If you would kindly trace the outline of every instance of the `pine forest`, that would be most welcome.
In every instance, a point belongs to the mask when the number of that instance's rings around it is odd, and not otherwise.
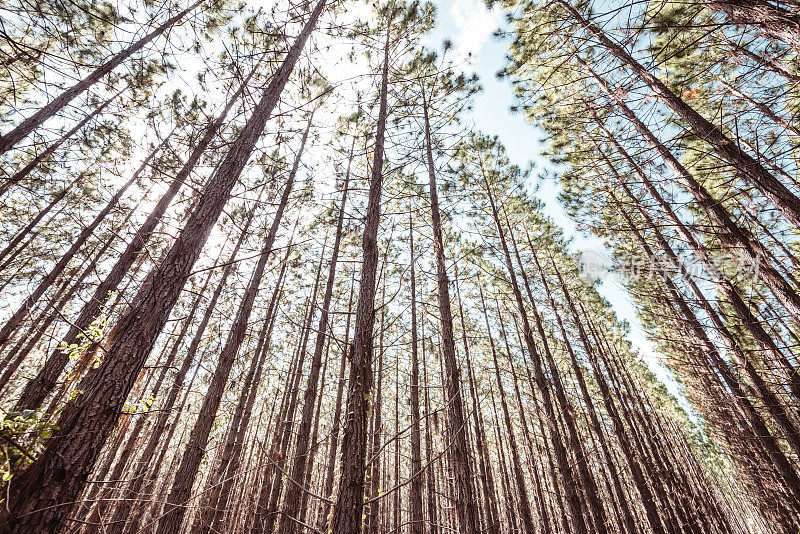
[[[5,0],[0,7],[0,534],[324,534],[798,534],[800,520],[800,0],[44,0]],[[608,262],[598,269],[585,244]]]

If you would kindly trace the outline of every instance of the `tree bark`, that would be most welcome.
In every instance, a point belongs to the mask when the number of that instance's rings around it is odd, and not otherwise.
[[[422,493],[423,489],[424,473],[422,469],[421,452],[420,402],[419,398],[420,380],[419,374],[417,320],[415,257],[413,235],[413,217],[409,214],[410,287],[411,297],[411,380],[410,387],[411,437],[410,486],[409,494],[410,506],[410,534],[422,534],[425,530]]]
[[[722,13],[732,24],[754,26],[768,38],[781,41],[793,48],[796,52],[800,52],[800,16],[797,11],[800,7],[797,2],[783,2],[794,8],[794,12],[779,5],[780,2],[775,2],[768,0],[704,0],[703,2],[710,10]]]
[[[376,289],[376,276],[378,261],[377,237],[380,215],[380,205],[384,159],[384,145],[387,111],[389,54],[391,27],[390,22],[387,26],[379,96],[380,100],[372,170],[362,246],[363,254],[359,292],[356,310],[353,349],[351,355],[351,369],[348,384],[347,416],[342,445],[342,467],[331,529],[332,534],[357,534],[361,532],[364,492],[365,459],[366,453],[368,406],[373,377],[372,363],[373,351],[373,331],[375,316],[374,304]]]
[[[533,367],[536,384],[542,396],[551,441],[566,493],[571,529],[567,522],[567,515],[563,518],[565,532],[573,531],[577,534],[586,534],[587,530],[582,513],[582,505],[567,453],[558,433],[558,425],[555,410],[547,381],[545,377],[541,358],[533,340],[533,336],[522,296],[518,283],[508,247],[488,180],[484,174],[483,178],[492,213],[498,232],[512,289],[523,325],[523,337],[526,343],[529,355],[533,360]]]
[[[452,315],[444,249],[442,224],[439,205],[432,146],[432,137],[428,113],[428,106],[423,85],[422,91],[426,158],[429,181],[429,190],[434,241],[434,253],[436,265],[437,289],[443,354],[445,369],[445,385],[448,395],[448,431],[451,447],[454,476],[454,498],[458,521],[458,531],[463,534],[472,534],[479,528],[478,511],[472,483],[473,477],[469,460],[470,453],[467,441],[459,364],[456,357]]]
[[[0,186],[0,197],[4,194],[12,187],[26,178],[31,171],[43,161],[55,152],[66,140],[70,138],[104,110],[107,106],[123,92],[128,88],[126,87],[119,91],[101,104],[58,139],[52,143],[32,160],[6,180]]]
[[[305,479],[309,453],[309,438],[314,412],[314,405],[317,395],[318,385],[323,353],[327,337],[330,309],[334,286],[337,263],[341,242],[349,180],[349,164],[345,180],[340,205],[335,238],[329,268],[322,308],[318,325],[308,381],[304,395],[302,418],[299,426],[294,458],[290,479],[278,528],[278,534],[294,534],[297,523],[292,519],[298,515],[302,488],[296,484]]]
[[[573,19],[598,39],[602,46],[632,70],[647,84],[657,97],[685,121],[693,133],[711,145],[723,160],[727,161],[742,178],[756,186],[783,214],[791,222],[796,226],[800,226],[800,199],[753,158],[742,150],[739,145],[730,139],[718,128],[702,116],[671,90],[620,46],[609,38],[604,31],[588,20],[566,0],[557,0],[558,4],[564,7]]]
[[[194,482],[202,460],[205,454],[205,450],[228,379],[237,354],[246,334],[250,315],[256,298],[267,262],[271,255],[273,247],[292,189],[311,126],[311,117],[305,129],[294,164],[286,183],[270,228],[260,252],[260,257],[253,272],[236,316],[218,360],[217,365],[186,449],[165,506],[165,510],[158,524],[157,531],[167,534],[177,533],[180,529],[186,510],[185,504],[189,499]]]

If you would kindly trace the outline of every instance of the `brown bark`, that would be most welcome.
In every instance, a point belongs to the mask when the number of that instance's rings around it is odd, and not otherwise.
[[[796,52],[800,52],[800,16],[796,10],[800,9],[800,4],[791,1],[783,2],[776,2],[768,0],[704,0],[703,2],[710,10],[722,13],[732,24],[754,26],[768,38],[781,41],[793,48]],[[789,9],[782,7],[781,3],[787,4]]]
[[[17,184],[26,178],[30,172],[51,155],[67,140],[99,114],[115,99],[128,88],[123,88],[100,105],[80,121],[72,128],[55,141],[18,171],[4,181],[0,186],[0,197],[4,194],[13,186]]]
[[[685,121],[693,133],[711,145],[722,159],[728,162],[740,176],[757,187],[795,226],[800,226],[800,199],[768,171],[757,161],[744,151],[718,128],[702,116],[671,90],[654,75],[638,62],[622,47],[610,39],[603,30],[586,18],[566,0],[557,0],[558,4],[564,7],[573,19],[598,39],[602,46],[632,70],[647,84],[657,97]],[[800,314],[800,306],[794,310]]]
[[[15,235],[3,249],[0,253],[0,263],[4,262],[7,256],[27,237],[29,237],[30,233],[38,224],[60,201],[64,199],[74,185],[80,181],[85,175],[85,171],[54,195],[51,201],[34,216],[27,225],[18,231]]]
[[[472,368],[463,309],[458,281],[458,272],[456,268],[456,289],[459,305],[459,310],[465,358],[473,408],[472,412],[479,472],[482,483],[478,485],[482,491],[485,520],[484,525],[489,534],[499,534],[500,530],[499,514],[495,491],[495,483],[487,448],[487,441],[482,418],[481,404],[478,399],[477,385]],[[548,529],[549,524],[545,525],[545,534],[550,534]]]
[[[296,517],[298,513],[302,489],[296,483],[305,479],[309,452],[309,438],[314,412],[314,404],[317,394],[323,352],[327,338],[330,309],[333,292],[337,264],[341,242],[349,180],[349,166],[341,198],[335,238],[329,266],[327,282],[320,315],[307,385],[304,395],[302,418],[299,426],[294,459],[281,517],[278,527],[278,534],[293,534],[297,523],[291,519]]]
[[[425,530],[423,506],[423,489],[424,473],[422,469],[421,452],[420,402],[419,398],[420,380],[419,374],[417,320],[415,257],[413,235],[413,217],[409,214],[410,283],[411,301],[411,372],[410,395],[411,429],[411,456],[409,477],[411,481],[409,494],[410,506],[410,534],[422,534]]]
[[[628,500],[623,488],[616,468],[615,461],[608,448],[600,422],[594,407],[594,403],[586,385],[581,364],[577,360],[554,299],[551,292],[543,269],[528,236],[528,243],[531,249],[532,255],[554,314],[576,378],[588,415],[591,426],[600,443],[603,456],[608,467],[614,490],[614,494],[622,510],[622,518],[626,533],[634,533],[639,530],[636,526],[635,520],[628,504]]]
[[[387,111],[389,54],[391,31],[389,22],[386,32],[379,97],[380,101],[367,209],[362,245],[363,257],[359,287],[359,296],[356,310],[353,349],[351,355],[351,369],[348,384],[347,417],[343,438],[341,475],[334,509],[331,530],[332,534],[358,534],[361,530],[363,507],[368,405],[373,378],[372,361],[373,352],[372,339],[375,316],[374,306],[376,287],[376,276],[378,261],[377,237],[380,215],[380,205],[384,160],[384,145]]]
[[[428,379],[426,351],[424,328],[424,320],[420,319],[423,372],[423,383],[429,386],[424,388],[423,409],[423,416],[426,420],[425,431],[425,453],[427,470],[426,471],[427,514],[427,520],[428,530],[433,534],[437,534],[440,530],[438,510],[436,466],[433,449],[432,423],[431,416],[435,415],[431,413],[430,400],[429,395],[430,383]]]
[[[0,347],[4,346],[16,329],[22,322],[30,311],[61,274],[78,251],[87,241],[98,227],[118,204],[129,187],[136,181],[155,155],[161,150],[163,143],[152,150],[142,163],[95,217],[75,238],[70,247],[59,260],[42,279],[35,288],[4,325],[0,332]]]
[[[223,531],[225,514],[233,485],[241,475],[239,470],[244,444],[245,433],[249,424],[255,400],[257,396],[266,357],[270,350],[272,331],[276,321],[276,315],[289,256],[292,250],[290,245],[284,258],[258,337],[257,346],[250,363],[229,428],[219,467],[214,471],[214,476],[210,476],[207,485],[211,491],[207,505],[199,511],[193,532]]]
[[[500,478],[504,496],[506,521],[508,525],[507,531],[512,532],[516,532],[521,531],[517,521],[517,517],[514,511],[516,507],[513,493],[510,486],[511,477],[508,470],[505,447],[500,428],[500,425],[495,425],[495,435],[498,452]],[[500,417],[498,413],[494,393],[493,387],[490,392],[494,417],[494,421],[499,421]]]
[[[382,482],[381,476],[383,472],[381,462],[383,423],[382,419],[383,407],[383,391],[384,357],[385,311],[382,311],[379,332],[377,368],[377,377],[374,395],[370,412],[375,414],[372,419],[371,446],[366,465],[369,470],[368,479],[369,483],[368,494],[368,500],[365,504],[365,524],[363,528],[364,534],[377,534],[383,531],[380,514],[382,502],[378,498],[381,492]],[[385,301],[385,285],[384,287],[381,302]]]
[[[530,302],[535,323],[541,340],[546,362],[549,368],[557,399],[565,420],[572,452],[577,456],[576,463],[578,468],[579,480],[586,495],[594,525],[594,530],[602,534],[607,534],[607,529],[605,513],[599,497],[596,483],[587,463],[586,456],[583,452],[582,441],[578,432],[572,407],[566,395],[564,386],[560,376],[560,372],[555,362],[543,325],[542,318],[537,308],[529,283],[525,267],[520,257],[512,227],[506,218],[506,222],[514,253],[528,298]]]
[[[541,486],[541,482],[537,476],[537,472],[538,463],[533,454],[534,447],[525,408],[522,401],[523,397],[520,388],[514,360],[511,355],[512,353],[506,333],[504,323],[501,322],[501,332],[506,349],[507,358],[509,363],[509,369],[512,375],[515,397],[521,426],[528,451],[527,465],[529,473],[534,483],[539,516],[539,521],[540,527],[545,533],[549,533],[551,528],[550,521],[546,508],[543,505],[544,497]],[[519,326],[516,316],[513,316],[516,331],[519,337]],[[522,347],[522,341],[518,336],[519,346]],[[499,313],[499,303],[498,305],[498,315]]]
[[[573,468],[570,464],[566,450],[558,433],[558,427],[555,409],[539,352],[536,348],[521,292],[516,277],[515,271],[488,179],[484,174],[483,178],[494,221],[497,228],[503,252],[511,286],[522,322],[523,330],[523,335],[529,354],[533,361],[533,367],[535,380],[542,397],[551,441],[566,494],[571,527],[566,523],[567,515],[563,518],[565,532],[573,531],[579,534],[585,534],[587,530],[582,513],[582,506],[576,483],[573,477]]]
[[[800,85],[800,76],[789,71],[786,65],[777,59],[764,57],[755,53],[745,45],[731,40],[721,33],[722,38],[735,54],[744,56],[753,61],[760,67],[779,75],[794,86]]]
[[[328,498],[332,496],[338,445],[338,437],[341,424],[341,415],[345,381],[345,372],[348,359],[348,351],[352,349],[349,338],[352,313],[352,304],[354,289],[355,271],[351,278],[350,294],[348,302],[348,309],[345,330],[345,338],[341,349],[342,353],[340,362],[339,377],[337,392],[331,429],[330,444],[328,458],[327,472],[324,481],[322,496]],[[326,504],[320,508],[320,516],[318,520],[319,530],[324,532],[329,522],[330,506]]]
[[[423,106],[426,159],[429,181],[429,190],[434,241],[434,253],[436,265],[437,289],[443,354],[445,369],[445,387],[448,394],[448,432],[450,441],[454,476],[454,498],[458,521],[458,531],[463,534],[475,533],[479,527],[478,510],[472,483],[473,477],[469,460],[470,453],[466,436],[466,425],[461,387],[460,368],[456,357],[452,315],[443,239],[443,233],[433,157],[432,138],[428,113],[428,105],[423,87]]]
[[[521,516],[522,528],[527,532],[534,532],[536,529],[534,525],[532,512],[522,469],[522,463],[519,456],[519,451],[509,409],[507,403],[505,389],[503,384],[493,338],[490,327],[482,290],[479,285],[482,308],[487,327],[487,332],[494,369],[497,389],[499,394],[505,427],[509,443],[512,463],[511,470],[516,486],[517,497],[519,502],[519,511]],[[503,335],[505,340],[505,330],[501,329]]]
[[[226,263],[194,335],[184,355],[183,362],[177,372],[166,399],[161,406],[158,417],[151,430],[150,437],[143,449],[140,462],[134,469],[130,483],[117,506],[115,513],[109,528],[109,534],[121,534],[127,524],[133,524],[142,510],[142,505],[133,505],[133,500],[137,498],[143,486],[147,484],[147,472],[152,464],[159,468],[159,463],[153,463],[151,459],[155,453],[174,407],[184,383],[186,375],[192,364],[196,363],[195,358],[218,301],[235,264],[235,260],[240,248],[248,234],[249,229],[255,215],[254,208],[247,218],[229,259]]]
[[[271,478],[269,485],[265,485],[264,489],[269,488],[266,508],[261,508],[251,529],[263,528],[264,531],[272,532],[278,518],[280,497],[282,493],[289,453],[292,439],[302,375],[305,362],[307,345],[310,334],[317,305],[317,299],[320,282],[325,250],[324,245],[317,267],[314,283],[299,341],[295,368],[291,380],[291,385],[288,391],[285,413],[280,420],[279,430],[275,434],[277,441],[273,442],[273,449],[277,453],[269,455],[276,460],[275,468],[269,474]]]
[[[653,495],[646,481],[631,444],[630,438],[623,424],[613,400],[605,376],[601,373],[597,359],[596,353],[584,330],[578,313],[575,307],[565,284],[557,268],[556,273],[561,289],[569,308],[573,315],[584,349],[587,353],[594,372],[596,382],[601,392],[606,411],[611,419],[615,433],[626,460],[636,487],[639,492],[649,525],[653,532],[664,533],[664,528]]]
[[[47,307],[32,324],[33,333],[29,331],[26,335],[21,337],[17,344],[13,347],[3,359],[0,369],[4,370],[0,380],[0,392],[6,387],[13,375],[53,322],[60,317],[63,309],[71,299],[75,297],[83,283],[90,274],[96,270],[98,263],[114,242],[117,235],[112,233],[99,248],[90,255],[88,259],[83,262],[85,266],[81,271],[79,267],[74,270],[79,272],[78,276],[67,275],[57,290],[53,294]],[[123,221],[123,226],[128,220],[130,215]],[[13,411],[19,411],[16,407]]]

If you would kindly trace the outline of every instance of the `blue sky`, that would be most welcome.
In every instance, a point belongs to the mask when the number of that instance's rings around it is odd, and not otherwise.
[[[525,120],[522,114],[513,114],[508,110],[514,101],[511,85],[494,77],[496,72],[505,64],[507,43],[492,36],[493,31],[504,24],[500,10],[489,11],[481,0],[434,0],[438,8],[436,29],[428,45],[435,48],[445,38],[452,40],[457,53],[465,56],[470,53],[473,67],[480,77],[484,90],[476,97],[472,117],[476,127],[484,133],[498,135],[513,162],[524,168],[530,160],[540,169],[548,164],[540,155],[543,133]],[[631,328],[629,338],[650,368],[674,395],[680,396],[678,387],[668,371],[658,363],[658,357],[653,345],[648,339],[636,315],[636,308],[617,275],[610,274],[604,277],[599,291],[610,301],[619,318],[629,321]],[[565,213],[558,200],[559,185],[551,180],[545,180],[539,186],[537,195],[545,204],[547,214],[560,225],[572,240],[572,250],[596,257],[609,257],[610,253],[598,238],[577,231],[575,224]]]

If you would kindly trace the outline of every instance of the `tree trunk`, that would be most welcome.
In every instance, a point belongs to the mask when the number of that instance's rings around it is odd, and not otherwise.
[[[387,114],[389,53],[391,30],[389,22],[387,26],[379,96],[380,100],[368,201],[362,245],[363,257],[359,287],[359,296],[356,310],[353,349],[351,355],[351,369],[348,385],[347,416],[343,438],[340,482],[335,503],[331,528],[332,534],[357,534],[361,532],[363,506],[368,407],[373,378],[372,362],[373,350],[372,338],[375,316],[374,306],[376,287],[376,276],[378,261],[377,237],[380,215],[380,205],[384,159],[384,142]]]
[[[43,278],[33,291],[0,330],[0,349],[5,345],[15,330],[22,322],[28,313],[61,274],[78,251],[92,235],[97,228],[118,204],[127,189],[136,181],[147,166],[164,145],[163,143],[154,149],[150,153],[127,181],[106,204],[102,210],[96,216],[76,237],[68,250]]]
[[[411,299],[411,380],[410,387],[411,437],[410,486],[409,494],[410,506],[410,534],[423,534],[425,530],[422,493],[423,489],[424,473],[422,469],[421,454],[420,402],[419,397],[420,381],[418,355],[417,314],[416,297],[416,285],[415,258],[413,236],[413,217],[409,214],[410,285]]]
[[[345,371],[348,358],[348,352],[351,348],[349,337],[350,333],[350,325],[352,314],[352,304],[354,289],[355,272],[352,274],[345,331],[345,339],[341,348],[342,352],[339,373],[339,379],[333,417],[331,426],[330,444],[328,458],[327,471],[324,481],[322,496],[326,498],[332,497],[332,494],[335,472],[340,424],[345,381]],[[325,532],[328,524],[332,507],[326,504],[321,507],[320,516],[318,520],[319,530]]]
[[[567,499],[569,515],[572,521],[571,527],[566,523],[567,515],[563,518],[565,532],[573,531],[577,534],[586,534],[587,530],[582,514],[582,505],[567,453],[558,433],[558,425],[555,410],[539,353],[535,345],[521,292],[519,288],[509,250],[496,208],[494,199],[488,179],[484,176],[486,191],[490,204],[493,218],[496,225],[509,275],[509,279],[523,325],[523,337],[526,343],[529,355],[533,360],[533,367],[536,384],[541,393],[545,410],[551,442],[555,453],[557,465],[562,477]]]
[[[472,474],[469,462],[469,449],[466,436],[466,425],[461,388],[460,370],[456,356],[449,288],[444,251],[443,235],[432,147],[432,139],[428,114],[428,106],[423,85],[423,107],[425,134],[426,159],[428,171],[432,222],[434,237],[434,252],[437,276],[437,291],[440,319],[442,347],[445,369],[445,386],[448,396],[448,436],[450,440],[454,475],[454,498],[458,522],[458,531],[462,534],[473,534],[479,528],[478,509],[472,484]]]
[[[790,1],[782,2],[776,2],[768,0],[704,0],[703,2],[710,10],[722,13],[734,25],[754,26],[768,38],[782,41],[800,54],[800,16],[797,11],[800,7],[799,3]],[[782,7],[781,3],[787,4],[789,9]]]
[[[321,313],[317,329],[314,350],[310,367],[310,372],[304,396],[302,417],[298,431],[294,460],[291,472],[290,483],[287,487],[285,500],[278,528],[278,534],[293,534],[297,523],[292,519],[298,515],[302,488],[296,484],[305,479],[309,452],[309,438],[314,412],[314,404],[316,399],[322,358],[326,342],[330,310],[345,213],[345,209],[349,183],[349,166],[341,198],[337,223],[336,234],[330,261],[328,275]]]
[[[711,145],[723,160],[727,161],[742,178],[756,186],[795,226],[800,226],[800,199],[770,173],[757,161],[742,150],[739,145],[730,139],[718,128],[702,116],[677,95],[672,92],[667,86],[632,57],[622,47],[611,40],[604,31],[583,17],[580,12],[565,0],[557,0],[557,3],[565,8],[573,19],[598,39],[603,47],[632,70],[646,83],[659,99],[684,120],[693,133]]]
[[[22,168],[4,181],[0,186],[0,197],[4,194],[12,187],[26,178],[31,171],[52,154],[68,139],[99,114],[115,99],[128,88],[126,87],[119,91],[101,104],[58,139],[52,143],[32,160]]]
[[[494,343],[489,327],[488,316],[482,290],[479,285],[484,317],[487,325],[487,332],[496,381],[496,385],[499,393],[507,437],[509,441],[512,464],[511,469],[512,475],[516,485],[517,495],[519,502],[519,510],[521,515],[522,527],[526,532],[536,532],[522,469],[522,463],[519,456],[519,449],[516,439],[507,402]]]

